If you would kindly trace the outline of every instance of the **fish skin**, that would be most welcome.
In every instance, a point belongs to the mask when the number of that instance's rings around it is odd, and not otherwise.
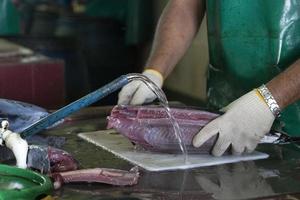
[[[174,132],[174,129],[168,116],[164,108],[157,106],[119,106],[114,107],[110,114],[107,118],[108,124],[107,128],[113,128],[126,137],[132,142],[143,147],[144,149],[152,151],[171,153],[175,153],[180,152],[180,148]],[[188,153],[196,153],[205,154],[210,152],[215,142],[216,137],[213,137],[199,148],[193,147],[192,142],[193,137],[199,132],[199,130],[212,120],[219,116],[219,114],[201,110],[182,108],[171,108],[171,113],[180,127],[181,133],[183,136],[183,142],[186,146]]]
[[[29,149],[28,153],[27,162],[28,167],[38,170],[42,173],[48,174],[54,172],[62,172],[67,171],[76,170],[80,167],[79,166],[78,162],[74,159],[72,155],[65,151],[61,149],[55,148],[50,146],[36,145],[29,145]]]
[[[6,119],[9,121],[10,125],[9,124],[9,129],[14,132],[21,132],[35,122],[48,115],[50,114],[45,109],[35,105],[19,101],[4,99],[0,99],[0,119]]]
[[[50,114],[47,110],[39,106],[24,102],[0,98],[0,120],[1,122],[4,118],[5,119],[9,121],[9,129],[14,132],[19,133],[20,133],[27,128],[36,122]],[[51,128],[56,126],[62,123],[65,120],[61,120],[47,128]]]

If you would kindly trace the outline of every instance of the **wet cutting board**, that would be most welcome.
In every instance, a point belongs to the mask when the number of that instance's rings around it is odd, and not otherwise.
[[[189,155],[186,164],[184,161],[184,156],[181,154],[175,154],[159,153],[147,151],[139,150],[135,150],[134,147],[128,139],[121,135],[116,132],[115,130],[111,129],[112,130],[107,130],[92,132],[80,133],[78,136],[96,145],[101,147],[117,156],[143,168],[150,171],[161,171],[170,170],[185,169],[208,166],[218,165],[227,163],[231,163],[243,161],[252,160],[263,159],[268,158],[268,154],[263,153],[255,151],[251,154],[240,156],[227,155],[220,157],[216,157],[209,155]]]

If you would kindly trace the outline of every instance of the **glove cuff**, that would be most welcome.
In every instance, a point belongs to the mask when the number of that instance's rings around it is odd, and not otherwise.
[[[159,71],[152,69],[146,69],[142,74],[146,76],[154,82],[157,86],[162,87],[164,79],[163,80],[163,76]]]

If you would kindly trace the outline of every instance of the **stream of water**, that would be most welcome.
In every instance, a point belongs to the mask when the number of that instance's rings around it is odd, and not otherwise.
[[[141,74],[137,74],[133,73],[127,75],[129,81],[132,81],[139,80],[146,84],[149,89],[156,95],[160,103],[164,108],[173,126],[175,135],[178,141],[178,143],[184,157],[184,162],[187,163],[188,161],[188,155],[186,147],[184,143],[182,134],[179,126],[177,122],[171,113],[168,101],[163,91],[154,83],[148,78],[145,76]]]

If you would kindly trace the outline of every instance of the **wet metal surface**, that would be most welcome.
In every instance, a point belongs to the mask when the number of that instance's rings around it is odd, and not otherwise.
[[[74,200],[87,199],[91,200],[114,199],[146,199],[190,199],[188,200],[198,199],[300,199],[300,185],[300,144],[290,144],[288,145],[262,145],[258,147],[259,151],[270,154],[269,159],[229,164],[211,167],[207,167],[190,170],[184,170],[165,172],[149,172],[141,170],[141,175],[138,185],[131,187],[119,187],[100,184],[67,184],[61,189],[54,192],[53,196],[59,199]],[[105,129],[106,125],[106,117],[109,112],[110,107],[100,107],[96,108],[88,108],[75,115],[57,128],[44,132],[43,135],[60,136],[66,137],[66,144],[61,148],[71,153],[79,162],[81,168],[107,167],[128,170],[133,166],[131,164],[96,146],[83,140],[77,136],[77,133],[101,130]]]

